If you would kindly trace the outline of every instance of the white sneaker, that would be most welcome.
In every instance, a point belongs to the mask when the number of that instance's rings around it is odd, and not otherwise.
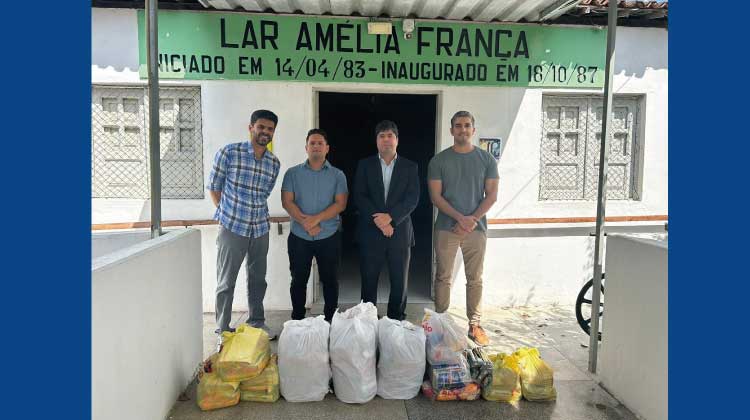
[[[221,350],[223,342],[223,338],[221,334],[218,334],[217,337],[216,353],[219,353]]]
[[[220,352],[222,347],[223,341],[222,333],[220,329],[217,329],[214,331],[217,335],[217,342],[216,353]],[[230,327],[228,331],[231,332],[235,332],[235,328]]]

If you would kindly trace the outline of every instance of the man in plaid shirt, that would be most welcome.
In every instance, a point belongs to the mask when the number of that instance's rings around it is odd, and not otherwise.
[[[217,207],[214,218],[219,221],[219,232],[217,242],[216,332],[221,344],[221,332],[233,330],[230,325],[235,283],[242,262],[246,256],[247,294],[249,315],[248,324],[266,331],[272,340],[277,337],[265,324],[263,301],[267,285],[265,280],[270,227],[267,201],[275,184],[280,168],[280,160],[266,148],[273,138],[278,119],[277,115],[267,110],[256,110],[251,116],[249,128],[250,141],[229,144],[221,148],[216,154],[209,178],[208,189],[213,202]]]

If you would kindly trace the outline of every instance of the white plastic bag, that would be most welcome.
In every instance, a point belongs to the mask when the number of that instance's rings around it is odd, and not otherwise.
[[[406,321],[399,321],[383,317],[378,322],[378,344],[380,351],[380,356],[377,367],[377,394],[384,399],[410,399],[415,397],[419,392],[425,372],[425,334],[423,328]]]
[[[377,390],[376,365],[377,337],[377,308],[370,302],[360,304],[342,313],[336,312],[332,320],[330,336],[330,352],[334,391],[337,398],[343,402],[350,403],[366,403],[375,397]]]
[[[426,345],[427,361],[432,365],[455,364],[460,364],[462,360],[461,354],[465,349],[473,348],[466,336],[456,324],[450,314],[446,313],[438,313],[425,307],[425,313],[422,326],[426,335]]]
[[[309,317],[302,320],[291,320],[285,322],[278,342],[278,361],[280,393],[287,401],[297,402],[322,401],[329,391],[329,384],[331,376],[328,347],[330,324],[324,320],[324,315],[315,317]]]

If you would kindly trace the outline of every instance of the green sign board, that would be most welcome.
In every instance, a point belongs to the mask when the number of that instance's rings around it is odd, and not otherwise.
[[[606,29],[590,28],[427,21],[416,20],[412,31],[404,32],[402,19],[392,19],[391,35],[368,34],[368,18],[347,18],[174,11],[159,11],[159,78],[204,80],[213,79],[242,80],[431,84],[462,86],[500,86],[602,88],[604,76]],[[138,13],[140,76],[146,78],[146,44],[144,11]]]

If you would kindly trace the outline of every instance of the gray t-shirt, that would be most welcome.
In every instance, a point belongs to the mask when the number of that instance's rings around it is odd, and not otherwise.
[[[442,184],[442,196],[449,202],[452,207],[462,214],[469,215],[477,209],[485,196],[484,184],[486,179],[495,179],[499,178],[496,161],[489,152],[476,147],[470,153],[456,153],[451,146],[439,153],[431,159],[428,168],[428,180],[440,180]],[[452,218],[440,210],[435,223],[436,230],[451,230],[457,222]],[[487,218],[483,216],[477,225],[477,229],[487,232]]]

